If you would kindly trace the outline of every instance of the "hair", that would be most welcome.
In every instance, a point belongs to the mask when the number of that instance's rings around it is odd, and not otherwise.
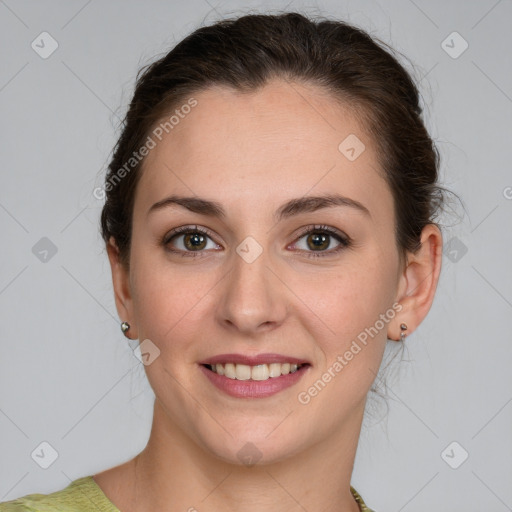
[[[214,85],[224,85],[243,92],[256,91],[274,77],[318,86],[332,95],[333,100],[349,106],[370,135],[377,148],[379,163],[394,200],[395,240],[401,264],[405,263],[407,251],[415,252],[421,247],[421,233],[424,226],[434,221],[443,202],[443,188],[438,183],[439,153],[422,120],[417,87],[408,73],[391,53],[393,50],[361,29],[337,20],[322,19],[313,21],[298,13],[285,13],[277,15],[251,14],[237,18],[220,20],[211,25],[199,28],[185,38],[159,60],[140,69],[133,97],[123,122],[121,134],[115,146],[105,179],[106,200],[101,214],[101,233],[106,244],[112,236],[119,250],[121,261],[128,269],[135,191],[142,172],[143,158],[134,159],[146,142],[153,128],[177,106],[190,100],[191,95]],[[131,169],[126,169],[126,162],[135,162]]]

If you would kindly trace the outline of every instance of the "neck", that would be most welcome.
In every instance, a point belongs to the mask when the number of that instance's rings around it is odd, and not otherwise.
[[[266,509],[287,512],[303,511],[342,512],[359,512],[359,508],[350,491],[350,482],[364,410],[364,402],[358,412],[334,439],[328,438],[291,458],[270,464],[248,466],[228,463],[213,456],[195,443],[168,418],[160,403],[156,399],[151,434],[146,448],[132,460],[128,489],[126,510],[170,510],[169,503],[173,510],[193,512],[223,511],[230,512],[259,512]]]

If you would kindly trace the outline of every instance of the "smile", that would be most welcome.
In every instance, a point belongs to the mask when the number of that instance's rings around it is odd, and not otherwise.
[[[202,363],[197,366],[212,385],[223,393],[235,398],[252,399],[269,397],[297,384],[311,368],[310,363],[273,363],[252,365],[229,363],[217,364]]]
[[[243,380],[264,381],[273,378],[275,378],[295,372],[303,366],[303,364],[285,363],[279,363],[261,364],[252,366],[243,364],[227,363],[225,364],[215,364],[211,365],[207,364],[204,366],[216,374],[235,380]]]

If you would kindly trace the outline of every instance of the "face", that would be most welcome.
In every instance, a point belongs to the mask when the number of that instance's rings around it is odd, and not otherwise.
[[[213,87],[194,95],[197,103],[149,153],[135,196],[127,307],[140,341],[149,340],[160,354],[144,368],[170,429],[179,428],[194,443],[223,460],[238,463],[243,446],[255,446],[263,462],[277,461],[307,449],[324,440],[339,438],[363,411],[365,400],[380,365],[391,320],[395,316],[400,270],[394,235],[393,199],[389,188],[380,175],[376,147],[352,112],[318,88],[275,80],[257,92],[243,94],[224,87]],[[304,362],[303,366],[289,375],[257,381],[259,369],[248,369],[254,380],[236,380],[214,373],[201,364],[225,353],[248,357],[275,354],[248,361],[274,363],[273,371],[286,373],[287,365],[275,366],[276,361]],[[196,200],[186,205],[166,200],[172,195]],[[329,202],[310,199],[327,196],[346,198]],[[247,367],[229,368],[243,378]]]

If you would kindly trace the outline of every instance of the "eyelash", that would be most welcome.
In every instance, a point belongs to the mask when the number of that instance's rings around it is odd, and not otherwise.
[[[307,257],[313,258],[326,257],[336,254],[350,246],[352,242],[350,238],[340,233],[336,230],[325,225],[315,225],[303,229],[297,236],[297,241],[306,235],[314,233],[317,234],[326,234],[338,240],[340,244],[337,248],[326,251],[303,251]],[[183,257],[201,257],[200,254],[205,251],[186,251],[171,249],[167,247],[171,240],[179,235],[198,233],[213,239],[213,233],[205,228],[200,228],[197,226],[184,226],[175,229],[165,235],[160,243],[166,247],[168,251]]]

